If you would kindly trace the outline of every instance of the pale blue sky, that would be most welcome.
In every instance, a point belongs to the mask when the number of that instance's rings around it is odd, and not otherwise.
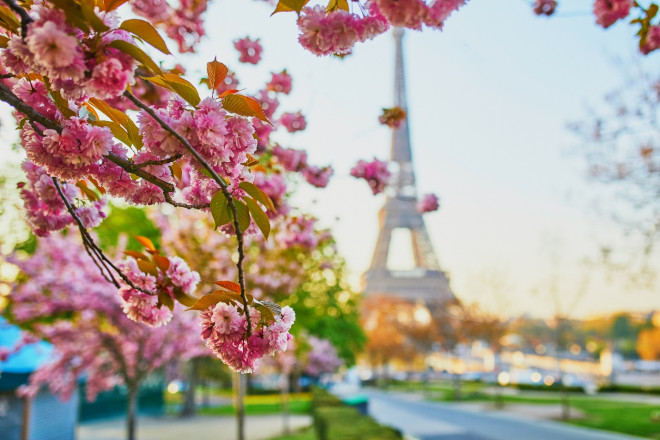
[[[441,197],[441,210],[425,218],[441,265],[451,276],[453,289],[460,298],[498,305],[507,304],[509,313],[553,314],[546,287],[553,272],[559,273],[564,307],[568,307],[579,280],[578,261],[596,253],[601,236],[616,234],[616,226],[597,216],[589,206],[599,191],[585,180],[578,140],[565,128],[567,123],[585,116],[586,104],[596,105],[605,93],[621,84],[622,71],[615,61],[638,62],[633,27],[623,22],[606,31],[594,25],[590,0],[563,0],[555,18],[535,17],[529,0],[474,0],[448,20],[444,31],[406,32],[405,54],[409,110],[415,166],[420,193],[435,192]],[[377,233],[377,213],[385,197],[373,197],[365,183],[348,177],[348,170],[359,159],[388,158],[390,131],[376,122],[381,108],[392,104],[393,42],[390,32],[356,48],[353,55],[343,59],[317,58],[298,46],[294,13],[269,17],[271,7],[262,2],[214,0],[207,16],[208,32],[198,54],[177,57],[193,77],[202,77],[206,62],[216,57],[238,72],[242,87],[254,92],[274,72],[286,67],[294,79],[294,94],[281,100],[284,109],[306,113],[309,129],[295,136],[279,135],[282,144],[307,149],[312,163],[334,165],[337,174],[324,192],[302,188],[295,201],[318,216],[324,226],[332,226],[349,267],[351,281],[357,288],[360,274],[368,267]],[[628,290],[621,285],[594,275],[585,295],[572,312],[578,316],[623,308],[636,309],[660,308],[660,297],[657,293]],[[261,38],[265,56],[259,66],[240,65],[230,40],[247,35]],[[495,270],[504,273],[509,285],[505,301],[495,300],[482,281],[482,273]],[[653,55],[640,62],[652,71],[658,67],[660,55]],[[550,268],[550,254],[557,254],[556,270]]]

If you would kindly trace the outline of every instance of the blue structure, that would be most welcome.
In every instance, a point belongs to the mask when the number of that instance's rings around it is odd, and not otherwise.
[[[75,428],[78,416],[78,397],[76,393],[67,401],[60,400],[47,390],[42,390],[33,399],[20,398],[16,396],[16,389],[27,382],[30,374],[49,359],[53,350],[51,346],[43,341],[23,348],[17,353],[13,354],[4,362],[0,362],[0,440],[70,440],[75,438]],[[19,340],[21,336],[21,330],[6,322],[4,318],[0,317],[0,347],[11,349]]]

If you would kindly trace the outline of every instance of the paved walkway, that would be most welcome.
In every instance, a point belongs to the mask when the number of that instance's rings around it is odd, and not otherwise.
[[[141,417],[138,422],[138,432],[137,439],[143,440],[236,440],[236,422],[233,416],[199,416],[191,418],[184,418],[165,416],[163,417]],[[77,430],[77,440],[125,440],[125,430],[124,419],[116,419],[110,421],[90,422],[80,425]],[[279,435],[283,432],[283,421],[281,415],[266,415],[262,416],[246,416],[246,434],[247,440],[263,440]],[[306,415],[290,415],[290,426],[293,430],[311,425],[311,417]]]
[[[542,420],[533,417],[499,412],[484,412],[479,408],[471,408],[445,403],[420,401],[418,397],[399,393],[384,393],[377,391],[368,391],[369,399],[369,413],[380,422],[394,426],[416,439],[425,440],[635,440],[641,438]]]

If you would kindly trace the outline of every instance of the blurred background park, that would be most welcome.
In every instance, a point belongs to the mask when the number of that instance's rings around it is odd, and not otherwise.
[[[604,31],[593,24],[590,1],[565,2],[556,16],[546,19],[533,15],[528,1],[510,0],[499,2],[471,2],[439,32],[407,32],[403,41],[412,163],[419,193],[434,192],[440,196],[440,209],[423,217],[446,292],[440,304],[418,297],[365,291],[379,237],[379,211],[395,193],[376,195],[348,174],[357,159],[390,159],[391,131],[378,123],[379,109],[393,105],[394,42],[389,33],[355,49],[351,56],[319,59],[299,48],[293,16],[272,16],[262,2],[245,2],[229,12],[225,1],[213,3],[208,13],[212,26],[198,53],[176,60],[201,77],[205,61],[216,56],[237,71],[246,85],[260,84],[285,65],[293,77],[295,93],[280,100],[283,107],[306,114],[308,129],[294,137],[278,132],[278,143],[307,150],[311,162],[332,165],[336,171],[327,188],[319,191],[293,179],[292,204],[317,217],[319,229],[329,230],[319,249],[252,250],[264,258],[256,283],[296,310],[296,347],[249,376],[244,404],[249,438],[268,438],[287,430],[281,439],[400,438],[401,432],[421,438],[513,438],[511,432],[489,419],[494,413],[527,427],[540,419],[646,438],[660,438],[660,298],[656,279],[659,199],[658,112],[660,108],[659,58],[637,56],[633,28],[623,25]],[[29,401],[14,394],[33,372],[55,355],[48,343],[38,342],[13,353],[10,348],[22,338],[18,329],[0,317],[0,321],[0,439],[72,438],[95,440],[123,438],[127,389],[120,386],[87,402],[84,377],[66,402],[43,390]],[[153,361],[139,382],[139,438],[232,438],[238,405],[236,379],[216,358],[190,354],[185,362]],[[207,219],[117,204],[97,230],[100,244],[112,253],[140,248],[127,233],[142,236],[198,264],[202,276],[211,278],[231,256],[227,241],[217,236],[186,236]],[[9,108],[1,107],[2,213],[0,309],[17,281],[26,276],[6,256],[28,257],[38,251],[38,241],[24,224],[16,184],[22,180],[21,161]],[[393,274],[415,271],[415,245],[393,238],[386,261]],[[248,35],[261,38],[265,54],[259,67],[239,65],[231,40]],[[518,438],[608,438],[601,430],[519,434]],[[274,272],[288,278],[278,286],[259,285],[259,278]],[[417,427],[404,408],[421,415],[435,408]],[[55,242],[45,245],[54,250],[67,248]],[[252,16],[238,25],[235,16]],[[44,274],[60,266],[43,266]]]

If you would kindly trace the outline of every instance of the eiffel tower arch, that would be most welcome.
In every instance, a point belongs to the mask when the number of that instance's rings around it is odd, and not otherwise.
[[[363,292],[366,296],[377,294],[394,296],[416,302],[437,305],[456,300],[451,290],[448,277],[439,267],[422,215],[417,210],[417,193],[413,166],[408,119],[407,115],[400,127],[392,129],[391,160],[398,166],[391,185],[391,191],[379,213],[379,233],[374,253],[370,267],[363,276]],[[391,249],[393,233],[397,229],[409,230],[413,253],[414,268],[407,270],[393,270],[388,267],[388,259]],[[395,64],[394,105],[407,111],[402,42],[403,30],[397,27],[394,31],[395,45]]]

